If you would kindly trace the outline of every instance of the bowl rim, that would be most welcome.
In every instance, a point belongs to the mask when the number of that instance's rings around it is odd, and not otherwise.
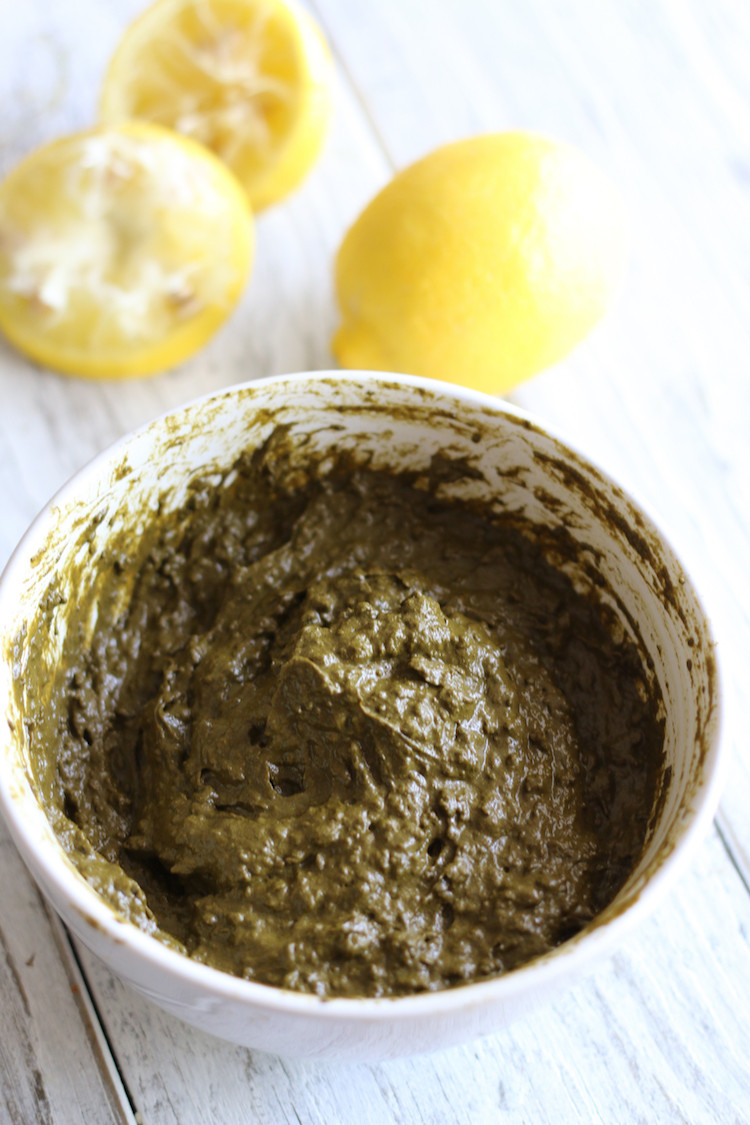
[[[159,414],[117,439],[73,473],[45,504],[21,538],[0,575],[0,630],[6,616],[4,609],[23,570],[43,541],[56,511],[125,451],[131,440],[168,419],[247,391],[294,383],[333,381],[414,387],[437,399],[448,399],[531,425],[597,472],[606,483],[619,489],[643,516],[649,529],[670,548],[698,607],[714,658],[715,704],[711,720],[714,734],[703,760],[703,774],[676,842],[655,862],[635,900],[600,923],[596,919],[575,936],[542,956],[498,976],[438,990],[394,997],[322,997],[240,978],[192,959],[117,914],[77,870],[58,841],[56,850],[38,846],[38,837],[24,816],[4,770],[0,768],[0,809],[22,857],[49,898],[48,883],[81,923],[77,931],[91,931],[99,947],[102,937],[146,964],[151,973],[164,974],[223,1001],[271,1013],[362,1022],[408,1019],[513,1000],[587,967],[618,947],[674,883],[689,862],[713,820],[728,767],[724,681],[720,651],[702,593],[658,518],[631,488],[622,485],[592,457],[536,415],[504,399],[452,383],[394,372],[321,370],[275,375],[240,382],[197,396]],[[3,723],[4,756],[13,739]],[[41,815],[47,818],[28,785],[29,792]]]

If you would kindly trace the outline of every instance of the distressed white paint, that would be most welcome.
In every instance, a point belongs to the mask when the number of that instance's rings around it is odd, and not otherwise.
[[[4,830],[0,825],[0,1058],[0,1121],[9,1125],[50,1125],[71,1122],[101,1125],[105,1122],[132,1123],[119,1076],[110,1059],[80,971],[71,953],[60,923],[51,919]]]
[[[633,212],[634,240],[630,272],[615,312],[571,358],[516,391],[513,400],[537,412],[636,491],[671,532],[710,603],[717,627],[734,715],[734,761],[715,833],[678,889],[625,951],[571,994],[498,1037],[441,1055],[378,1067],[316,1067],[253,1055],[193,1033],[131,993],[81,952],[81,961],[112,1052],[108,1063],[94,1008],[70,992],[77,971],[8,845],[0,846],[1,924],[5,960],[0,963],[0,1120],[66,1122],[119,1120],[113,1099],[128,1101],[109,1069],[119,1067],[135,1107],[146,1123],[321,1122],[644,1122],[750,1122],[750,757],[743,731],[750,728],[750,441],[750,69],[750,8],[741,0],[566,0],[434,0],[429,6],[413,0],[310,0],[334,47],[338,68],[335,127],[320,166],[296,197],[260,216],[254,278],[236,315],[202,354],[176,372],[127,384],[93,384],[37,370],[0,343],[0,561],[5,559],[35,512],[73,470],[127,429],[197,394],[249,377],[332,365],[327,343],[336,318],[331,295],[331,259],[348,222],[394,169],[442,142],[480,130],[527,127],[581,144],[623,187]],[[93,121],[97,88],[112,47],[141,0],[3,0],[0,59],[0,175],[37,144]],[[46,1099],[40,1110],[35,1071],[42,1076]]]

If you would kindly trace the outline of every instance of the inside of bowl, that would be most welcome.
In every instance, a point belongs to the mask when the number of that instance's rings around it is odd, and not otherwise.
[[[4,617],[11,620],[6,667],[12,671],[12,709],[17,727],[25,732],[24,756],[14,764],[43,796],[46,807],[63,812],[56,790],[54,756],[29,753],[37,734],[28,712],[46,708],[53,714],[61,696],[61,678],[70,646],[89,645],[98,622],[115,620],[129,596],[139,563],[148,551],[156,515],[184,506],[197,478],[220,479],[242,451],[263,448],[286,484],[312,473],[323,475],[344,458],[373,467],[414,473],[414,480],[442,494],[533,524],[548,556],[609,608],[614,628],[624,629],[641,650],[648,675],[661,693],[665,726],[664,770],[642,860],[616,901],[629,901],[679,837],[701,782],[701,763],[711,744],[716,689],[711,640],[699,604],[674,555],[641,512],[616,485],[529,420],[498,406],[397,382],[315,377],[248,386],[199,403],[145,429],[92,465],[57,501],[35,530],[5,585]],[[82,849],[81,841],[68,841],[68,850]]]

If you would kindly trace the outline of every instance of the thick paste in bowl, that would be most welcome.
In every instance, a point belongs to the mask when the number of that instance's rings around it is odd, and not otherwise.
[[[639,859],[655,797],[663,753],[659,705],[638,651],[622,630],[611,630],[596,599],[578,592],[523,528],[441,498],[409,477],[350,468],[284,491],[259,457],[245,457],[220,484],[197,483],[188,506],[165,520],[137,574],[127,605],[66,668],[65,722],[56,763],[57,803],[103,861],[99,888],[114,902],[137,896],[136,921],[199,960],[249,980],[326,996],[395,996],[443,988],[504,973],[554,948],[584,927],[610,902]],[[96,863],[88,860],[85,873],[97,884]]]

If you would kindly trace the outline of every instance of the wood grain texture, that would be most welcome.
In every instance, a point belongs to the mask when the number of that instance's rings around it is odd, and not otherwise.
[[[128,430],[193,397],[243,379],[333,365],[328,342],[336,320],[331,281],[331,262],[346,227],[392,172],[438,144],[478,131],[527,127],[581,145],[622,187],[633,215],[631,266],[618,303],[601,327],[568,359],[517,390],[511,398],[552,425],[636,492],[670,533],[711,608],[726,678],[734,756],[715,831],[669,899],[617,956],[563,998],[498,1035],[449,1053],[375,1067],[315,1066],[264,1057],[205,1037],[168,1017],[115,980],[82,948],[77,951],[84,977],[7,842],[0,843],[0,1108],[9,1122],[133,1120],[127,1095],[146,1125],[252,1122],[555,1123],[674,1122],[748,1124],[750,1111],[750,755],[744,733],[750,726],[750,442],[750,270],[750,8],[740,0],[565,0],[434,0],[428,10],[416,0],[309,0],[333,46],[337,67],[336,114],[330,141],[313,175],[294,197],[260,216],[253,279],[235,315],[202,353],[173,373],[120,385],[67,379],[36,369],[0,342],[0,563],[45,501],[78,467]],[[0,54],[0,176],[36,145],[91,123],[105,61],[142,0],[30,0],[4,7]],[[91,989],[77,1000],[70,984]]]
[[[84,1122],[88,1125],[132,1124],[122,1086],[100,1031],[80,1004],[79,992],[86,987],[82,979],[67,967],[45,908],[22,863],[0,825],[0,1029],[0,1120],[8,1125],[65,1125],[69,1122]]]

